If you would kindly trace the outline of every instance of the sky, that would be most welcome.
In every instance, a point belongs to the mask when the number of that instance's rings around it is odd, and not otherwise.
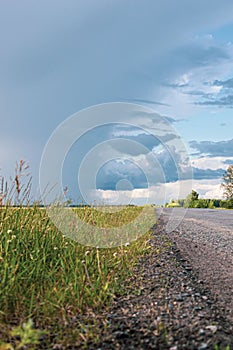
[[[11,1],[1,0],[0,29],[0,174],[8,177],[14,173],[15,162],[21,159],[28,161],[33,178],[34,192],[38,194],[39,182],[44,186],[60,180],[59,189],[68,186],[68,196],[75,201],[81,200],[115,204],[163,203],[171,198],[185,197],[193,187],[203,198],[222,198],[221,184],[223,172],[233,161],[233,2],[229,0],[200,0],[152,1],[126,0],[110,1],[68,0],[31,0]],[[49,147],[55,139],[57,143],[51,154]],[[55,167],[59,174],[52,173]]]

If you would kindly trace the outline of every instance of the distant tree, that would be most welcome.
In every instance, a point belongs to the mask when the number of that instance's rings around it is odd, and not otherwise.
[[[210,200],[208,208],[209,207],[210,209],[214,209],[214,201],[212,200]]]
[[[191,195],[191,200],[198,200],[199,194],[194,190],[192,190]]]
[[[215,199],[213,200],[214,206],[215,207],[217,208],[221,206],[220,205],[221,200],[219,199]]]
[[[189,194],[188,195],[185,200],[184,206],[187,207],[192,208],[196,207],[199,195],[195,190],[191,190],[193,191]]]
[[[222,186],[224,191],[224,195],[227,200],[229,200],[230,204],[230,206],[233,206],[233,165],[230,165],[226,171],[225,172],[223,176],[223,181]]]
[[[176,207],[180,207],[181,206],[178,201],[177,201],[173,199],[171,199],[169,205],[168,203],[167,207],[172,207],[172,208]]]
[[[178,203],[182,208],[184,206],[185,200],[183,199],[178,199]]]
[[[201,198],[197,200],[196,203],[195,207],[198,208],[208,208],[209,206],[209,200],[207,199]]]

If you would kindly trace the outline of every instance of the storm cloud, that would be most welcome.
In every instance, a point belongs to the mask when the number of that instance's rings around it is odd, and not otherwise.
[[[219,157],[217,156],[226,157],[233,157],[233,139],[230,140],[213,142],[215,141],[201,141],[199,142],[194,140],[189,142],[191,148],[195,149],[199,155],[207,155],[210,157]]]

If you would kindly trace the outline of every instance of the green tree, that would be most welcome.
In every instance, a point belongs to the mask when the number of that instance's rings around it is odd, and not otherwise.
[[[192,192],[188,194],[186,198],[185,197],[184,206],[187,208],[194,208],[196,207],[199,195],[196,191],[192,190]]]
[[[230,206],[233,206],[233,165],[230,165],[226,171],[225,172],[223,176],[223,180],[222,187],[224,191],[224,196],[229,202]]]
[[[188,195],[185,200],[184,206],[190,208],[194,208],[196,207],[199,195],[195,190],[191,190],[193,191],[189,194]]]

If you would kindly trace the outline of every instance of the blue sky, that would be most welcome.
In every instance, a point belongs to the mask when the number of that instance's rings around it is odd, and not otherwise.
[[[14,171],[15,161],[22,158],[30,162],[35,189],[38,185],[40,160],[45,146],[54,130],[72,114],[97,104],[113,102],[130,102],[149,107],[156,114],[167,117],[172,127],[185,144],[194,170],[193,187],[204,197],[220,197],[221,174],[233,160],[233,120],[232,116],[233,98],[233,4],[231,0],[215,1],[186,0],[128,1],[83,0],[55,1],[36,0],[5,1],[1,3],[0,24],[0,116],[1,120],[0,137],[0,163],[1,173],[7,176]],[[116,125],[96,129],[73,145],[64,161],[63,176],[63,186],[67,184],[70,189],[69,195],[75,198],[79,196],[77,173],[81,162],[92,147],[112,138],[127,138],[143,145],[149,150],[140,154],[131,154],[128,160],[130,145],[114,154],[111,147],[107,150],[118,158],[103,164],[96,175],[96,191],[92,188],[92,199],[108,200],[115,196],[115,190],[120,189],[125,198],[138,203],[145,203],[149,190],[153,192],[153,202],[161,188],[165,188],[166,195],[159,202],[179,195],[178,187],[185,186],[186,180],[177,178],[173,162],[165,150],[160,149],[155,139],[148,133],[138,131],[135,127]],[[164,177],[162,184],[155,175],[148,191],[144,173],[149,173],[153,179],[154,165],[150,158],[155,153]],[[145,118],[137,126],[153,130],[153,118]]]

